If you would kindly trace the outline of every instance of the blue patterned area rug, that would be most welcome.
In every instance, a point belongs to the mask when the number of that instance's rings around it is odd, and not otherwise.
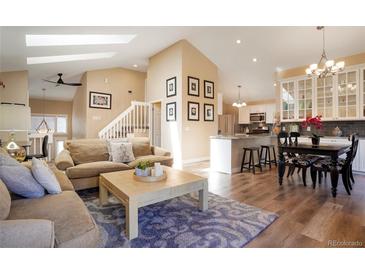
[[[190,195],[184,196],[144,207],[139,209],[139,237],[130,241],[125,237],[125,214],[124,207],[113,197],[109,198],[110,204],[106,206],[100,206],[96,190],[79,192],[80,196],[84,201],[99,227],[102,235],[101,247],[150,247],[154,248],[161,247],[173,248],[212,247],[218,248],[227,247],[243,247],[265,229],[279,217],[275,214],[257,208],[209,193],[209,209],[204,212],[198,211],[198,201]]]

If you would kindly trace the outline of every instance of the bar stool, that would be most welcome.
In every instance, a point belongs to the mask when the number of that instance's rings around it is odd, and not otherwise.
[[[264,158],[262,163],[266,166],[268,163],[270,170],[271,168],[271,163],[274,163],[276,167],[277,165],[276,157],[275,146],[271,144],[269,145],[261,145],[260,158],[261,162],[262,160],[262,156],[265,149],[265,158]],[[273,155],[273,159],[271,159],[271,153],[270,148],[272,151]]]
[[[243,156],[241,166],[241,174],[243,171],[243,169],[248,169],[249,171],[253,170],[253,174],[255,174],[255,167],[259,167],[261,172],[262,172],[262,168],[260,160],[260,156],[259,147],[244,147],[243,150]],[[258,162],[259,163],[255,164],[254,157],[254,153],[256,150],[258,158]],[[246,156],[246,152],[248,151],[249,153],[249,161],[247,162],[245,162]],[[248,168],[247,166],[248,164]]]

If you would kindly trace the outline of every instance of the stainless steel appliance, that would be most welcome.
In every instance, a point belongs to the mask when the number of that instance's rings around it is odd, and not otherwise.
[[[266,121],[266,113],[250,113],[250,123],[265,123]]]

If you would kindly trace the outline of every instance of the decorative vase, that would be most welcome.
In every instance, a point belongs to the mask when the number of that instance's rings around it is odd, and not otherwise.
[[[312,138],[311,136],[312,141],[312,145],[317,146],[320,144],[320,138],[318,135],[317,137],[313,136]]]
[[[6,145],[5,148],[8,154],[13,158],[19,162],[23,162],[25,160],[26,156],[26,152],[25,148],[16,144],[15,139],[15,135],[16,134],[12,133],[9,141]]]
[[[143,169],[137,168],[135,168],[135,172],[136,176],[144,176],[142,177],[150,176],[150,168]]]

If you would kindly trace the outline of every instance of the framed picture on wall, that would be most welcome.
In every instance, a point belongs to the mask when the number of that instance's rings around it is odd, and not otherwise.
[[[200,93],[199,87],[200,87],[199,83],[199,79],[194,77],[188,76],[188,95],[195,96],[199,97]]]
[[[167,103],[166,106],[166,121],[168,122],[172,121],[176,121],[176,102],[171,102],[173,103]]]
[[[214,99],[214,82],[210,81],[204,80],[204,97],[207,98]]]
[[[176,77],[173,77],[166,80],[166,97],[169,97],[176,96],[177,93],[176,88]]]
[[[110,109],[111,109],[112,101],[112,95],[113,94],[90,91],[89,94],[89,107],[91,108]]]
[[[199,121],[199,104],[198,102],[194,102],[188,101],[188,120],[191,121]]]
[[[204,121],[214,121],[214,105],[212,104],[204,104]]]

